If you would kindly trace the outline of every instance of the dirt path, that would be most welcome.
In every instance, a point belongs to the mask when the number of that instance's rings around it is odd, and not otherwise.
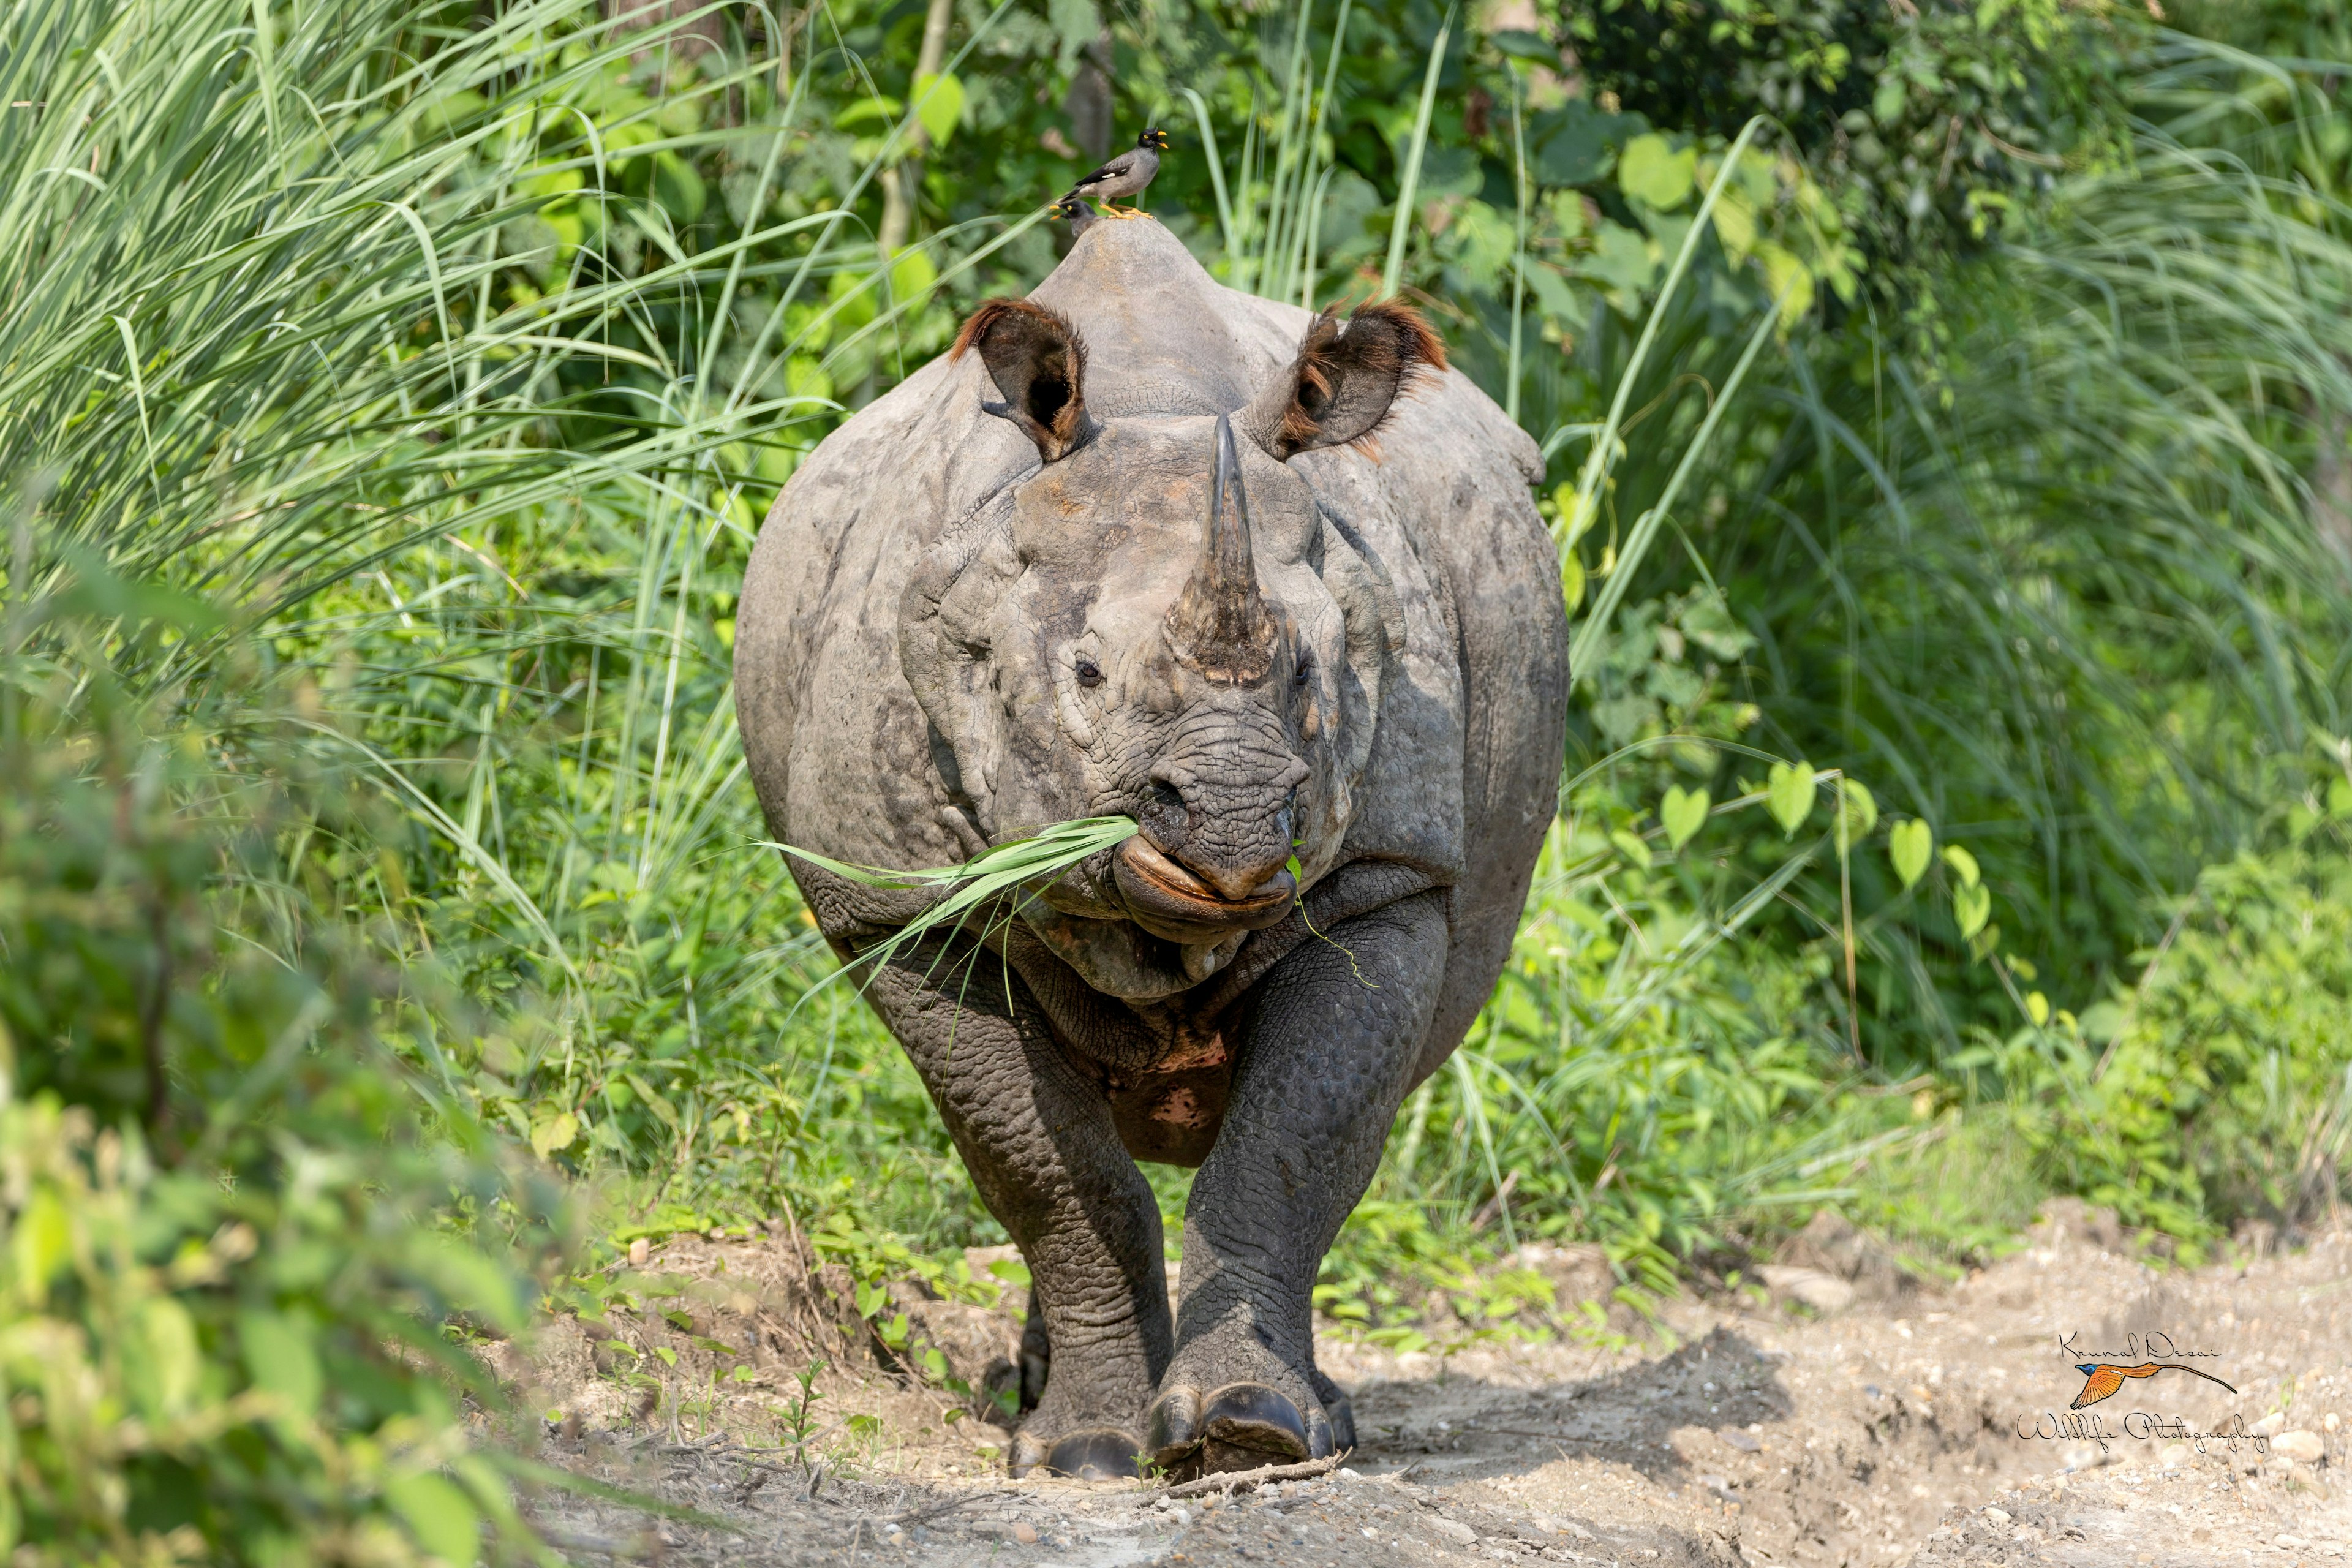
[[[662,1521],[577,1499],[543,1499],[539,1509],[577,1561],[600,1553],[698,1564],[926,1563],[1122,1568],[1129,1564],[1572,1563],[1636,1568],[1672,1564],[2134,1565],[2333,1564],[2352,1546],[2352,1503],[2344,1488],[2352,1389],[2352,1234],[2246,1267],[2158,1271],[2062,1223],[2037,1227],[2033,1245],[1951,1289],[1837,1305],[1845,1281],[1780,1272],[1775,1283],[1835,1307],[1826,1317],[1775,1300],[1674,1304],[1664,1316],[1675,1349],[1516,1343],[1401,1356],[1334,1339],[1322,1344],[1325,1369],[1352,1393],[1363,1444],[1339,1473],[1219,1497],[1171,1500],[1139,1486],[1003,1480],[1001,1429],[960,1415],[954,1397],[877,1370],[821,1379],[809,1468],[775,1447],[790,1317],[817,1323],[823,1302],[784,1300],[775,1244],[691,1241],[667,1250],[676,1317],[612,1315],[633,1357],[559,1325],[529,1378],[534,1407],[562,1409],[542,1457],[591,1477],[649,1491],[704,1517]],[[1018,1337],[1011,1313],[912,1301],[918,1358],[928,1337],[965,1359]],[[2179,1360],[2236,1387],[2165,1370],[2076,1415],[2078,1363]],[[851,1366],[859,1348],[843,1340],[833,1356]],[[665,1374],[621,1384],[638,1363]]]

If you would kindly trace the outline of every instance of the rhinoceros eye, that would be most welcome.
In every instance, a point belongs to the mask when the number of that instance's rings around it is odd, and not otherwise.
[[[1301,654],[1293,679],[1294,688],[1304,689],[1313,678],[1314,665],[1311,656]]]
[[[1090,689],[1100,685],[1104,677],[1098,667],[1090,659],[1080,658],[1076,662],[1076,676],[1080,685]]]

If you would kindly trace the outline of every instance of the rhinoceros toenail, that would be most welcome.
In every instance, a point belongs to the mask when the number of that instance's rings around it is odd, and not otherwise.
[[[1008,1474],[1013,1479],[1024,1479],[1034,1473],[1047,1460],[1047,1447],[1040,1438],[1026,1433],[1016,1434],[1011,1446],[1008,1460]]]
[[[1200,1393],[1195,1389],[1181,1386],[1165,1393],[1152,1406],[1148,1418],[1145,1450],[1162,1467],[1172,1466],[1187,1457],[1196,1447],[1202,1437]]]
[[[1140,1474],[1137,1460],[1140,1444],[1130,1432],[1110,1428],[1098,1428],[1069,1434],[1055,1443],[1045,1460],[1045,1469],[1052,1475],[1087,1481],[1136,1478]]]
[[[1351,1404],[1344,1394],[1335,1400],[1327,1403],[1325,1407],[1335,1449],[1351,1449],[1358,1446]]]
[[[1208,1395],[1202,1407],[1201,1426],[1212,1442],[1255,1451],[1260,1464],[1307,1458],[1309,1451],[1307,1426],[1294,1402],[1267,1385],[1252,1383],[1237,1383],[1223,1386]]]

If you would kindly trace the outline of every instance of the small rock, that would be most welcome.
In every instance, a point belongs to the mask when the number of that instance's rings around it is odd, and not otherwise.
[[[1855,1226],[1834,1208],[1825,1206],[1780,1250],[1779,1264],[1813,1270],[1850,1285],[1858,1294],[1882,1299],[1897,1299],[1910,1295],[1918,1283],[1883,1241]]]
[[[630,1242],[627,1254],[628,1262],[631,1268],[643,1268],[650,1258],[650,1243],[648,1238],[640,1236]]]
[[[1760,1451],[1762,1445],[1758,1436],[1736,1428],[1726,1428],[1717,1432],[1717,1436],[1727,1446],[1740,1452],[1751,1454]]]
[[[1013,1524],[1010,1532],[1014,1540],[1024,1544],[1034,1544],[1038,1539],[1038,1532],[1034,1525],[1025,1521],[1019,1521]]]
[[[2299,1550],[2306,1546],[2306,1542],[2299,1536],[2286,1532],[2280,1532],[2273,1537],[2272,1545],[2282,1550]]]
[[[2011,1516],[2006,1511],[1995,1506],[1987,1506],[1980,1510],[1983,1517],[1994,1524],[2005,1524],[2011,1521]]]
[[[1547,1277],[1552,1284],[1558,1307],[1572,1310],[1588,1300],[1609,1305],[1618,1282],[1604,1249],[1596,1244],[1582,1243],[1561,1246],[1530,1241],[1501,1259],[1504,1267],[1528,1269]]]
[[[2250,1429],[2254,1436],[2273,1436],[2283,1429],[2285,1418],[2282,1412],[2273,1412],[2254,1422]]]
[[[2325,1454],[2325,1441],[2317,1433],[2299,1430],[2279,1434],[2272,1438],[2272,1447],[2273,1453],[2305,1464],[2317,1464]]]
[[[1429,1521],[1433,1529],[1444,1538],[1462,1546],[1471,1544],[1477,1539],[1475,1530],[1456,1521],[1439,1517]]]
[[[2062,1246],[2071,1240],[2085,1243],[2102,1251],[2121,1251],[2126,1238],[2116,1213],[2113,1209],[2094,1207],[2076,1197],[2059,1197],[2045,1204],[2032,1229],[2042,1234],[2037,1238],[2043,1246]]]
[[[1768,1287],[1776,1294],[1811,1307],[1826,1315],[1851,1306],[1855,1295],[1853,1285],[1845,1280],[1818,1269],[1783,1265],[1764,1265],[1759,1271]]]

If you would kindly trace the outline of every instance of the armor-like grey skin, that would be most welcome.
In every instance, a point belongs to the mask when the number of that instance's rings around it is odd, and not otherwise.
[[[907,868],[948,864],[1056,820],[1124,813],[1142,833],[1058,878],[1015,918],[928,939],[862,979],[929,1089],[983,1199],[1023,1250],[1034,1281],[1014,1473],[1133,1474],[1139,1451],[1173,1468],[1231,1468],[1325,1454],[1353,1441],[1347,1400],[1313,1363],[1310,1292],[1321,1258],[1371,1177],[1401,1099],[1453,1052],[1497,977],[1556,800],[1569,679],[1557,557],[1528,497],[1538,452],[1403,310],[1372,309],[1339,324],[1218,286],[1158,223],[1097,224],[1025,304],[984,305],[955,354],[932,362],[824,441],[784,488],[751,557],[739,613],[736,700],[751,774],[775,837],[841,860]],[[797,861],[792,868],[823,931],[845,959],[904,922],[929,894],[864,889]],[[1200,1166],[1185,1221],[1181,1302],[1170,1322],[1158,1211],[1137,1159]]]

